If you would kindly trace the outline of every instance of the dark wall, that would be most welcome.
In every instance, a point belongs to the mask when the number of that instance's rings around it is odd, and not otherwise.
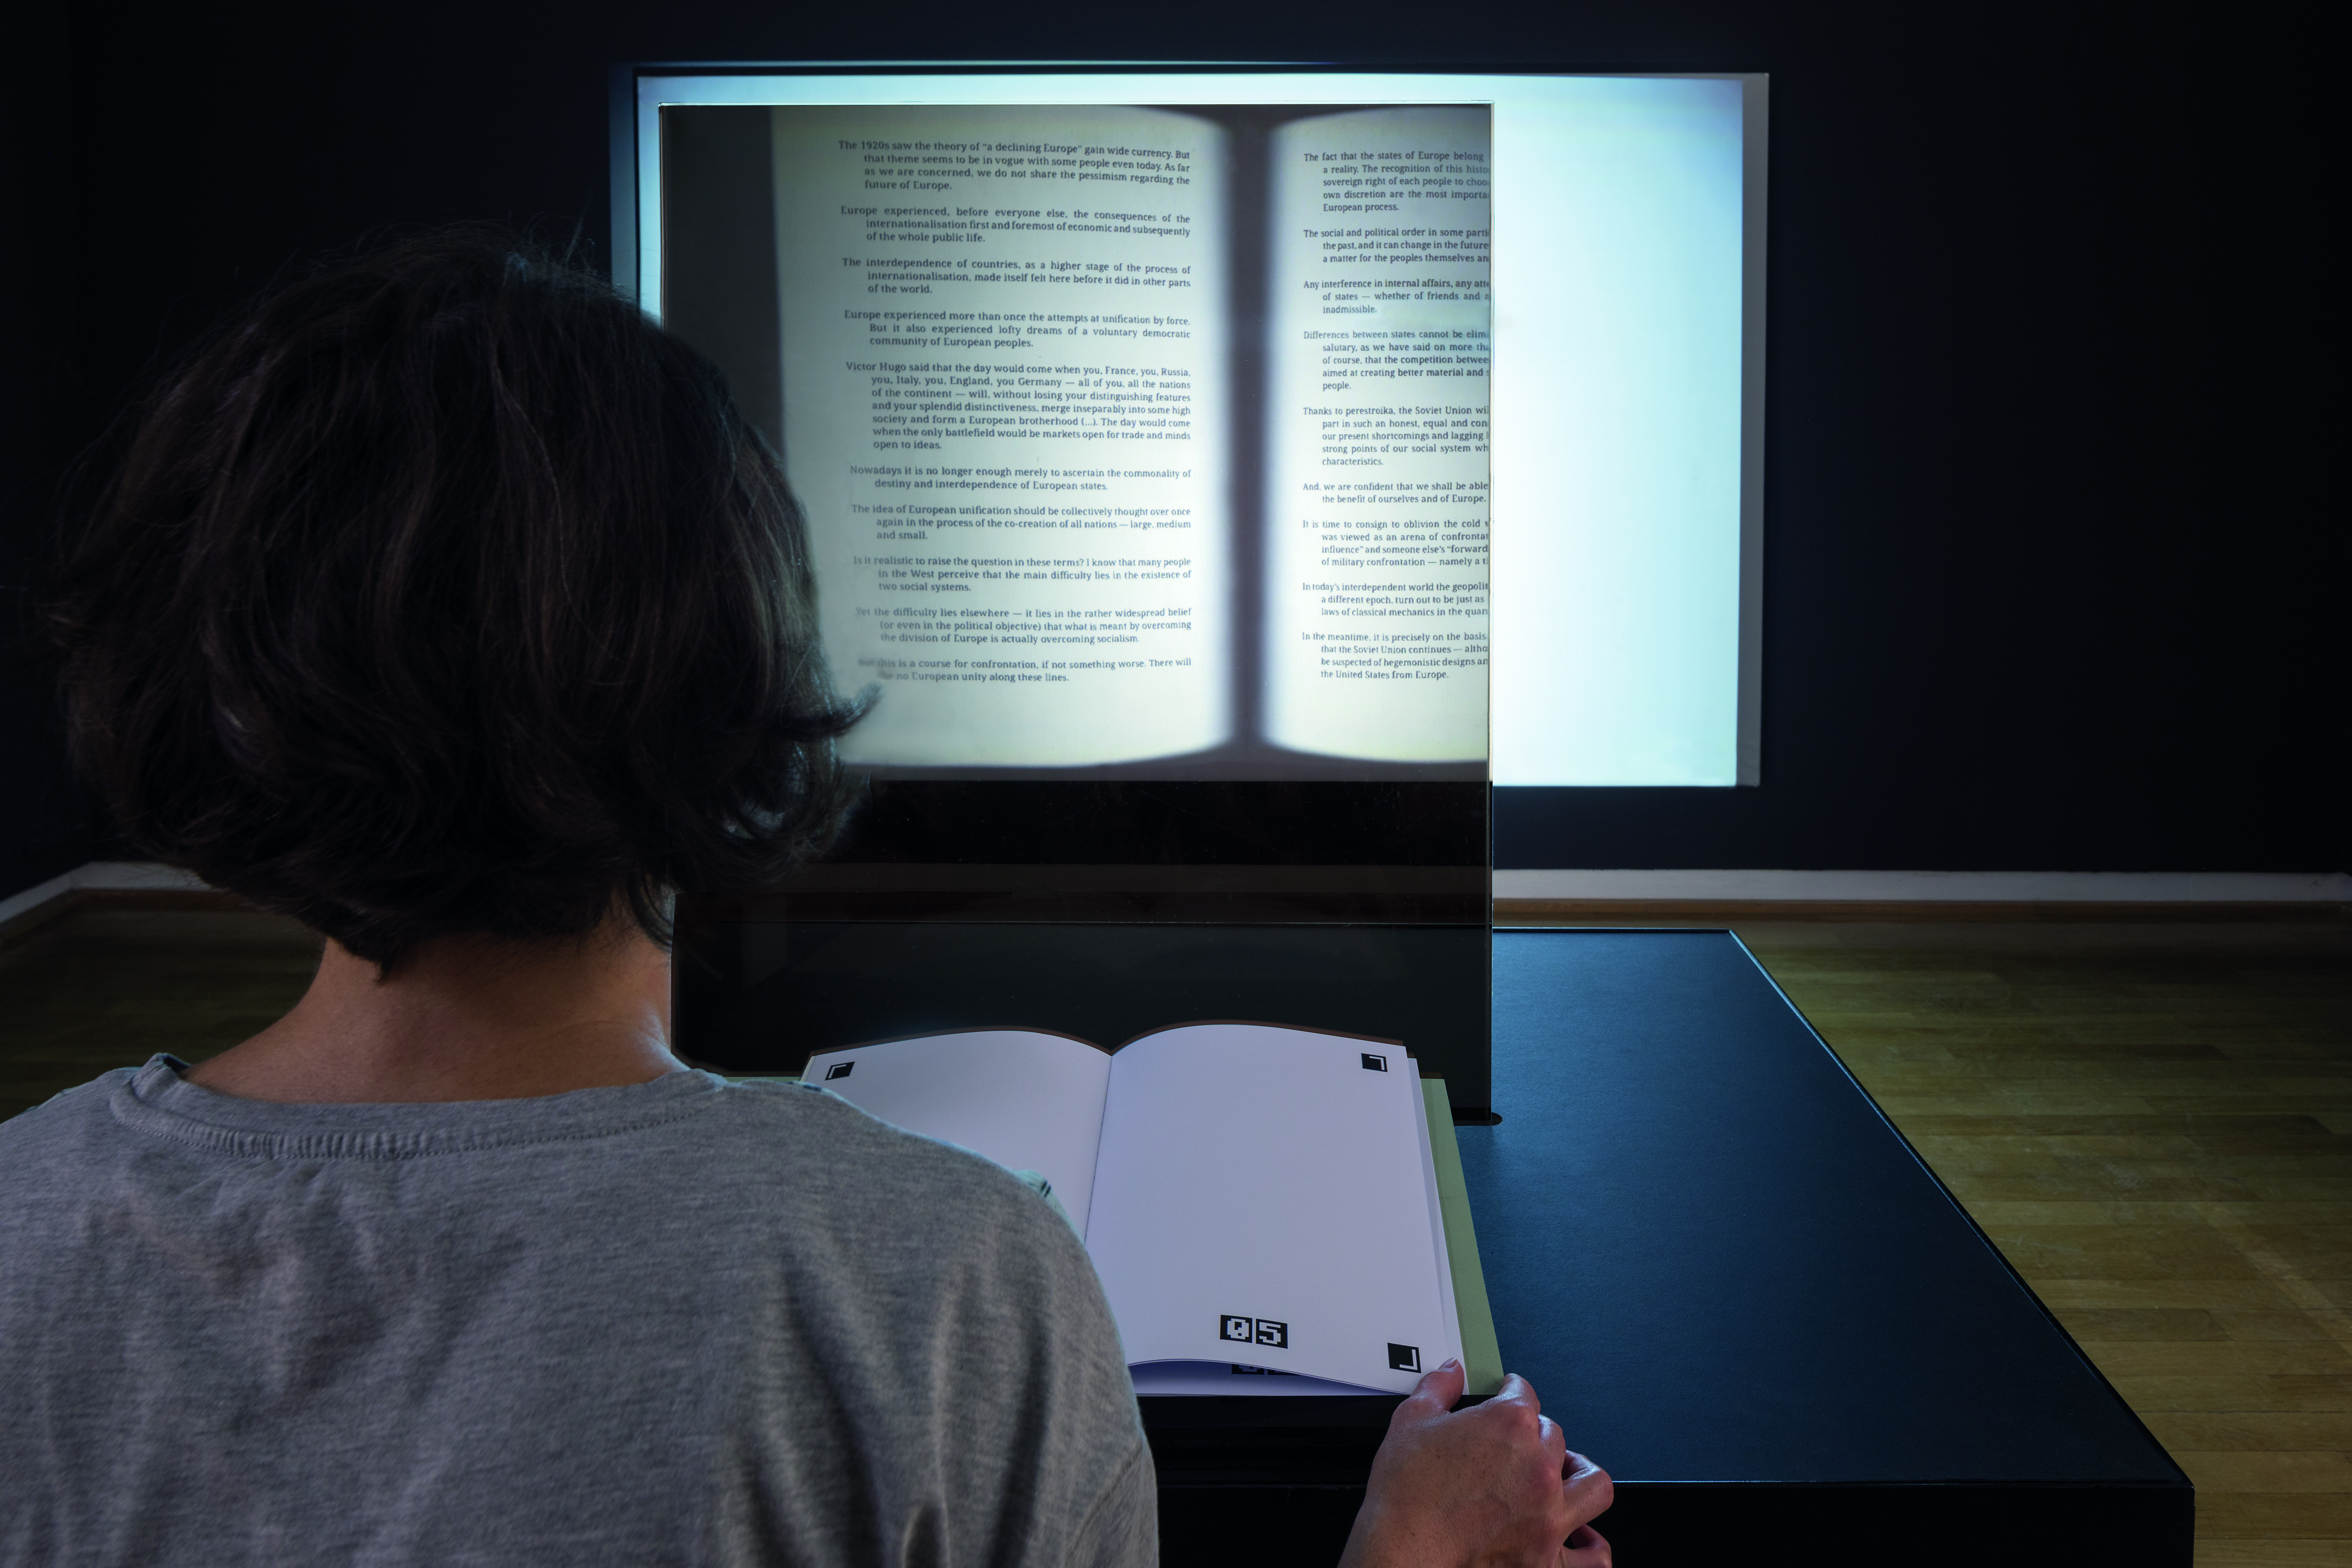
[[[1764,784],[1754,790],[1506,792],[1496,820],[1504,865],[2327,870],[2347,863],[2340,501],[2313,491],[2324,390],[2297,371],[2315,350],[2318,176],[2296,165],[2318,142],[2325,95],[2298,62],[2317,53],[2246,12],[2231,20],[2044,7],[1643,5],[1544,8],[1539,19],[1496,6],[830,7],[485,4],[208,16],[194,7],[79,12],[61,141],[70,145],[70,271],[49,281],[73,301],[74,416],[87,431],[152,363],[286,265],[389,226],[497,216],[582,235],[601,257],[607,236],[606,66],[623,59],[845,58],[1278,58],[1766,70],[1773,73]],[[36,349],[10,356],[11,397],[43,383]],[[10,489],[6,562],[20,553],[28,514]],[[45,459],[9,447],[10,479]]]
[[[64,56],[65,30],[55,17],[36,17],[9,26],[21,65],[0,97],[0,144],[12,150],[7,222],[0,236],[0,899],[36,885],[93,858],[96,841],[89,814],[67,768],[53,679],[31,651],[31,587],[46,546],[52,498],[80,429],[75,366],[76,283],[70,237],[73,191],[68,155],[71,100],[67,74],[54,66]]]

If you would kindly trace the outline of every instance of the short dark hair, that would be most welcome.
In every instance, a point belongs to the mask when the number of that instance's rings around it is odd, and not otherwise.
[[[197,352],[124,426],[120,458],[58,572],[47,614],[64,667],[73,752],[129,839],[145,852],[314,927],[358,956],[392,968],[425,939],[461,932],[525,939],[585,935],[623,907],[655,941],[669,940],[668,892],[754,886],[824,847],[837,831],[849,793],[832,745],[862,710],[835,697],[820,655],[804,524],[772,449],[739,416],[719,373],[600,279],[510,234],[465,230],[412,239],[295,278]]]

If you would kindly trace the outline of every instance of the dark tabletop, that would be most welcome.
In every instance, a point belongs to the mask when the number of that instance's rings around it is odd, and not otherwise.
[[[1992,1249],[1737,941],[1725,931],[1496,931],[1494,942],[1494,1096],[1502,1124],[1458,1131],[1505,1364],[1528,1377],[1576,1446],[1624,1481],[2184,1483],[2178,1469]]]

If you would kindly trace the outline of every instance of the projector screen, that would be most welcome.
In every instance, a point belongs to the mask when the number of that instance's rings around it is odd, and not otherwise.
[[[1285,71],[1084,72],[635,67],[615,74],[615,279],[726,370],[747,415],[777,442],[810,521],[827,654],[844,687],[879,686],[882,700],[844,750],[857,766],[913,776],[1488,777],[1498,784],[1725,784],[1754,781],[1764,82],[1759,78],[1618,78]]]

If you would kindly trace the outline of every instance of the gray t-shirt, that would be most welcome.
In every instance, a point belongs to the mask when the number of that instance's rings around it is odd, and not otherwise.
[[[1086,1254],[1055,1213],[1011,1174],[963,1151],[893,1130],[827,1093],[680,1071],[645,1084],[499,1102],[323,1106],[258,1103],[203,1090],[160,1056],[0,1124],[0,1563],[183,1564],[1026,1564],[1083,1567],[1157,1562],[1154,1478],[1111,1317]]]

